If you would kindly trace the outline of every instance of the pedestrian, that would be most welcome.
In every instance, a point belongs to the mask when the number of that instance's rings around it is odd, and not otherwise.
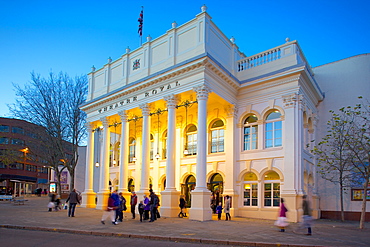
[[[144,196],[144,201],[143,199],[144,209],[144,220],[148,220],[149,218],[150,206],[149,202],[150,202],[149,198],[145,195]]]
[[[154,190],[150,190],[150,221],[148,222],[155,222],[153,221],[157,220],[157,208],[159,204],[159,200],[157,195],[152,191]]]
[[[224,212],[226,216],[226,221],[231,220],[230,211],[230,207],[231,205],[230,198],[227,194],[226,197]]]
[[[280,200],[280,206],[279,208],[277,221],[275,223],[276,226],[280,228],[280,232],[285,232],[285,227],[289,225],[287,221],[286,212],[289,210],[286,207],[284,203],[284,199],[282,197]]]
[[[121,202],[118,194],[116,190],[114,190],[111,195],[111,196],[114,201],[114,206],[116,210],[115,215],[115,220],[117,220],[118,216],[119,218],[120,212],[120,202]]]
[[[49,194],[50,200],[50,201],[48,205],[49,210],[47,211],[51,212],[55,206],[55,199],[56,197],[55,193],[51,193]]]
[[[144,214],[144,206],[145,208],[143,201],[140,201],[139,206],[138,204],[138,209],[140,217],[140,222],[142,222]]]
[[[218,220],[221,220],[222,211],[223,207],[222,209],[222,203],[220,202],[218,206],[216,208],[216,212],[218,215]]]
[[[307,234],[305,235],[312,235],[311,222],[312,222],[311,209],[309,203],[309,202],[306,195],[303,195],[302,200],[302,208],[303,212],[302,221],[302,226],[305,228],[307,228]]]
[[[183,217],[187,217],[186,214],[186,212],[184,212],[186,209],[186,202],[183,195],[180,195],[179,205],[180,209],[180,214],[179,212],[178,217],[182,218]]]
[[[60,207],[61,203],[61,196],[60,195],[56,195],[55,204],[55,211],[57,211],[61,210],[61,205]]]
[[[116,209],[114,196],[112,197],[113,192],[108,199],[108,202],[106,210],[103,213],[102,217],[101,222],[104,226],[105,222],[105,221],[109,216],[113,225],[117,225],[118,224],[115,219],[116,218],[115,215]]]
[[[119,202],[118,207],[116,211],[116,219],[114,220],[121,222],[123,221],[123,211],[127,210],[126,209],[126,200],[123,196],[122,192],[121,191],[118,195]]]
[[[132,219],[135,219],[135,208],[137,204],[137,196],[135,192],[133,190],[131,197],[130,203],[131,207]]]
[[[79,196],[78,195],[75,188],[70,193],[66,201],[66,203],[70,202],[69,203],[68,217],[75,217],[75,210],[77,203],[80,204]]]

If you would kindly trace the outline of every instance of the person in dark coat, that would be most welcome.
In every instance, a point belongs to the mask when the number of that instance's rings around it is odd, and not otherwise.
[[[130,203],[131,207],[132,219],[135,219],[135,208],[137,204],[137,196],[135,192],[133,190],[131,197]]]
[[[140,201],[139,206],[138,204],[138,209],[140,217],[140,222],[142,222],[144,213],[144,209],[145,207],[143,201]]]
[[[74,214],[75,214],[75,210],[77,203],[80,204],[80,202],[79,197],[76,191],[76,189],[73,189],[71,193],[69,195],[66,201],[66,203],[70,202],[69,203],[68,217],[75,217]]]
[[[117,210],[116,211],[116,221],[122,222],[123,220],[123,211],[127,210],[126,209],[126,200],[123,196],[122,192],[121,192],[118,194],[119,198],[119,205]]]
[[[187,217],[186,214],[186,212],[184,212],[186,208],[186,202],[183,195],[180,195],[179,208],[180,206],[180,214],[179,212],[178,217],[182,218],[183,217]]]

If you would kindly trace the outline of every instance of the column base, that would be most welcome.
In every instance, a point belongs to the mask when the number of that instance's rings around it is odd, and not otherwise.
[[[161,192],[161,199],[160,206],[161,204],[160,211],[161,215],[165,217],[177,217],[180,211],[179,204],[180,192],[175,190],[173,191],[167,191],[165,190]]]
[[[82,199],[81,207],[88,208],[95,208],[96,206],[96,194],[93,190],[89,190],[81,193]]]
[[[212,220],[212,212],[210,206],[210,200],[211,192],[205,188],[203,188],[197,189],[197,188],[191,192],[191,207],[189,210],[189,219],[194,220],[201,221],[205,221]]]
[[[108,204],[108,200],[110,192],[108,191],[102,191],[97,193],[97,200],[96,209],[105,210],[106,210]]]

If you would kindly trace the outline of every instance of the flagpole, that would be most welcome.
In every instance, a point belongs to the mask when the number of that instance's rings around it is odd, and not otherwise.
[[[142,46],[142,41],[143,25],[143,15],[144,7],[142,6],[141,5],[142,9],[140,13],[139,20],[138,18],[139,23],[139,27],[140,41],[140,46]]]

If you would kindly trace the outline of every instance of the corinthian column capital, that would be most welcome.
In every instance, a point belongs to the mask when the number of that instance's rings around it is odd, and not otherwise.
[[[198,86],[193,88],[193,89],[196,93],[197,95],[197,99],[200,100],[207,100],[208,98],[209,93],[211,93],[211,89],[207,86],[203,84],[203,85]]]
[[[149,104],[145,103],[140,105],[139,106],[139,107],[142,111],[142,115],[145,116],[149,116],[150,112],[150,109]]]
[[[178,102],[179,101],[177,96],[173,94],[171,94],[166,96],[165,95],[164,99],[166,102],[167,109],[168,108],[174,109],[176,106]]]

